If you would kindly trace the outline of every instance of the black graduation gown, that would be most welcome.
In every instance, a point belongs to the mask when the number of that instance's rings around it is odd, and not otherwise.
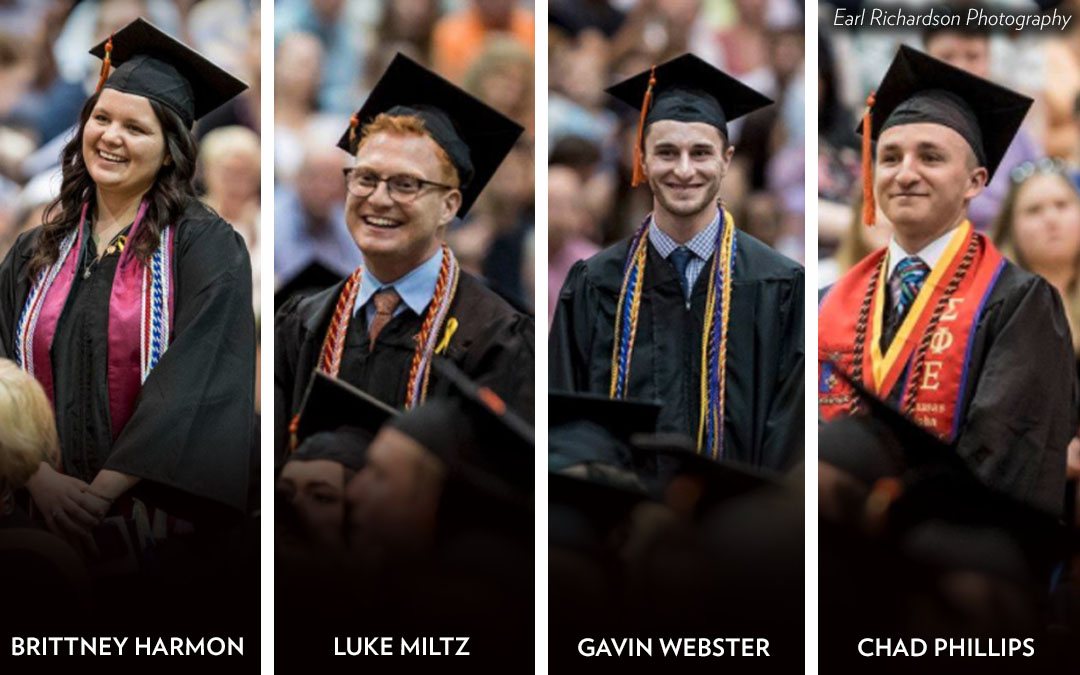
[[[480,384],[488,386],[516,412],[531,422],[533,418],[534,386],[534,323],[532,317],[518,312],[476,278],[462,271],[448,317],[457,318],[458,326],[443,354],[468,376]],[[275,440],[279,458],[287,451],[289,421],[298,410],[319,357],[332,314],[344,285],[345,281],[307,298],[294,297],[284,304],[275,318]],[[423,317],[406,307],[389,321],[380,333],[373,351],[368,339],[365,312],[360,310],[349,323],[339,377],[393,407],[402,408],[406,400],[409,370],[415,350],[415,335],[419,332]],[[449,384],[431,372],[427,397],[443,396],[449,392]]]
[[[959,430],[955,444],[956,451],[986,485],[1051,514],[1060,515],[1064,498],[1066,453],[1069,441],[1077,432],[1080,401],[1070,329],[1060,296],[1048,282],[1007,261],[986,303],[972,341],[968,376],[964,391]],[[892,405],[899,406],[905,375],[887,398]]]
[[[55,389],[55,404],[64,471],[89,483],[101,469],[109,469],[142,478],[130,494],[179,517],[199,521],[222,512],[222,505],[239,511],[247,508],[250,456],[254,426],[255,336],[249,255],[242,239],[229,224],[193,198],[174,230],[174,330],[169,347],[140,390],[132,416],[113,443],[106,376],[109,297],[119,255],[104,256],[88,279],[82,273],[95,255],[92,239],[85,240],[79,268],[58,326],[51,352]],[[0,267],[0,356],[11,359],[14,352],[15,328],[31,285],[26,270],[41,229],[37,228],[21,236]]]
[[[804,275],[802,267],[744,232],[738,232],[727,346],[726,401],[724,423],[724,458],[778,470],[787,470],[802,459],[804,336]],[[699,276],[691,293],[691,309],[687,309],[675,268],[649,243],[637,333],[629,376],[628,398],[661,402],[657,431],[683,433],[696,439],[700,405],[701,346],[711,258]],[[550,332],[549,377],[551,390],[609,394],[615,315],[630,240],[625,240],[572,267],[562,288]]]

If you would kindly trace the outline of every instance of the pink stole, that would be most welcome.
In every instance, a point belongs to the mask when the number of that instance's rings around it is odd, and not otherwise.
[[[162,231],[161,241],[148,266],[141,263],[134,254],[134,246],[127,246],[122,250],[113,282],[109,303],[107,382],[113,441],[132,416],[141,386],[166,349],[172,332],[173,301],[172,256],[173,239],[171,226]],[[31,288],[17,329],[16,362],[38,379],[55,406],[54,381],[51,358],[51,348],[58,325],[79,267],[88,205],[84,203],[78,227],[62,243],[57,261],[40,272]],[[148,205],[144,200],[140,206],[127,240],[134,242]]]

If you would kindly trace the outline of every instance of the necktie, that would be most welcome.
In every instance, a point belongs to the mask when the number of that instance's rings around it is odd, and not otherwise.
[[[395,310],[400,302],[401,298],[393,287],[379,289],[372,297],[376,311],[369,328],[369,349],[373,350],[378,336],[381,331],[391,319]]]
[[[893,306],[893,311],[884,336],[886,349],[891,342],[918,294],[930,270],[929,266],[918,256],[910,256],[903,259],[898,263],[889,280],[890,293]]]
[[[684,296],[685,300],[689,301],[691,291],[686,273],[689,262],[694,254],[690,250],[685,247],[678,247],[669,255],[669,259],[677,272]]]

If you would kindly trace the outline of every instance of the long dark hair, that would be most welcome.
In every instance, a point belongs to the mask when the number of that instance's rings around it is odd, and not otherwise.
[[[129,243],[137,259],[146,264],[158,246],[163,229],[178,220],[189,200],[196,197],[193,182],[196,166],[197,144],[191,131],[174,111],[152,99],[147,99],[162,128],[167,162],[160,168],[153,184],[145,196],[149,205],[135,240]],[[65,147],[62,156],[62,180],[60,194],[44,211],[42,229],[35,253],[30,262],[29,273],[32,279],[44,268],[57,260],[61,242],[78,225],[83,203],[89,202],[88,217],[94,214],[95,185],[87,169],[82,153],[84,129],[100,95],[96,92],[86,102],[81,112],[76,135]]]

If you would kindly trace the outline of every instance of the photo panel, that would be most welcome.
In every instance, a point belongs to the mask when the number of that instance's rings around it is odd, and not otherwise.
[[[741,672],[802,671],[804,658],[803,585],[804,273],[803,4],[778,0],[764,3],[615,3],[605,11],[566,1],[549,3],[548,164],[549,667],[642,672],[714,671]]]
[[[344,2],[320,11],[281,2],[275,14],[274,466],[276,667],[341,672],[416,667],[436,657],[440,672],[529,672],[534,660],[534,411],[535,405],[533,92],[535,19],[531,2]]]
[[[1077,280],[1080,276],[1080,196],[1076,182],[1080,37],[1072,21],[1073,3],[820,5],[819,17],[818,333],[819,651],[821,670],[863,666],[882,672],[1058,672],[1078,657],[1077,478],[1080,472],[1077,370]]]
[[[52,668],[105,656],[108,669],[116,673],[199,665],[221,657],[231,672],[256,673],[260,669],[259,596],[259,405],[257,390],[260,166],[258,8],[203,4],[181,13],[179,3],[18,3],[6,8],[0,30],[4,99],[0,107],[0,496],[0,567],[6,608],[0,620],[0,668],[9,673]]]

